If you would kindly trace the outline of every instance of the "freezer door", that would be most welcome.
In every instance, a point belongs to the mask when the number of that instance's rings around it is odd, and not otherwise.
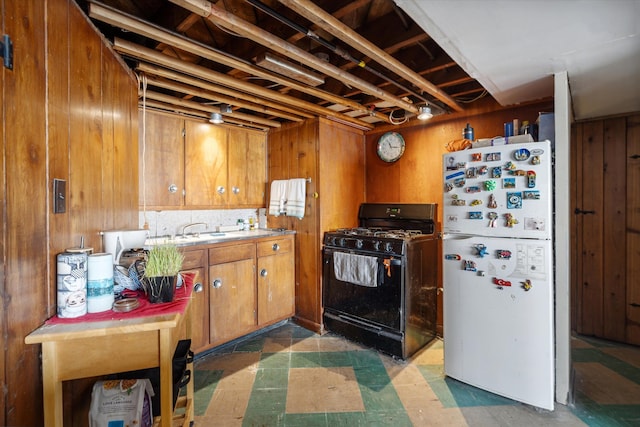
[[[471,234],[488,236],[543,239],[552,239],[552,154],[549,141],[540,142],[489,147],[448,153],[443,156],[444,187],[443,206],[443,233]]]
[[[446,375],[474,386],[511,399],[550,410],[554,408],[554,363],[552,242],[545,240],[523,240],[499,238],[473,237],[452,238],[448,235],[443,242],[444,315],[444,367]]]

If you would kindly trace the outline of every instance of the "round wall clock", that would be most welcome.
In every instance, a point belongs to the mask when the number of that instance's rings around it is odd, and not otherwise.
[[[405,148],[405,142],[402,136],[396,132],[387,132],[379,138],[377,146],[377,154],[381,160],[389,163],[397,161],[404,154]]]

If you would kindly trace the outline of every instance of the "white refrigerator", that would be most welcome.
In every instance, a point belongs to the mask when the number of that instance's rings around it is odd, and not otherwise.
[[[553,260],[552,169],[553,155],[549,141],[486,147],[444,154],[443,239],[444,369],[447,376],[499,395],[548,410],[554,410],[554,275]]]

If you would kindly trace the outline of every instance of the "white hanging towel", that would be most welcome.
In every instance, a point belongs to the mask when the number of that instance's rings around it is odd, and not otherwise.
[[[288,180],[275,180],[271,182],[270,199],[268,215],[278,216],[281,214],[286,213],[286,200],[288,188]]]
[[[306,179],[300,178],[288,180],[288,183],[286,197],[287,202],[286,205],[286,215],[302,219],[305,213],[306,193]]]
[[[335,251],[333,254],[334,268],[334,272],[336,279],[342,281],[362,286],[371,287],[378,287],[378,261],[376,257],[367,256]]]

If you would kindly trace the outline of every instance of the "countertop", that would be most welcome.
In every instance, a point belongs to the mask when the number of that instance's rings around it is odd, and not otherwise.
[[[206,232],[198,234],[191,234],[183,236],[177,236],[173,237],[169,236],[151,237],[145,241],[145,250],[157,245],[166,244],[174,244],[179,247],[208,244],[212,244],[225,242],[246,240],[260,238],[277,237],[286,235],[295,234],[295,230],[279,229],[253,229],[255,230],[222,232]]]

